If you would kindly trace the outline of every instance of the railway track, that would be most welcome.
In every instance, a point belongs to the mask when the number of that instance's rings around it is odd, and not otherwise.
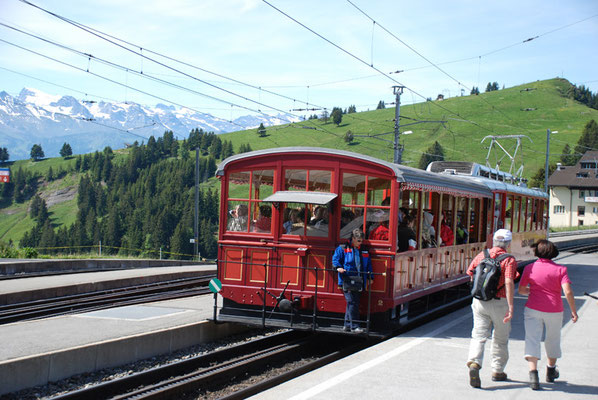
[[[230,399],[243,399],[360,350],[379,341],[364,341],[363,338],[297,331],[287,331],[268,337],[152,369],[125,377],[57,396],[52,398],[70,400],[96,398],[127,399],[169,399],[186,395],[198,395],[202,397],[214,393],[214,397]],[[266,379],[255,378],[260,382],[247,385],[241,390],[222,394],[221,390],[249,377],[259,375],[266,369],[277,367],[284,371]],[[291,368],[280,367],[290,362],[300,364]],[[310,360],[305,363],[300,360]]]
[[[97,291],[67,296],[32,301],[0,306],[0,324],[75,313],[85,312],[114,307],[200,295],[209,293],[208,284],[211,278],[215,277],[214,273],[197,278],[187,278],[101,291]]]

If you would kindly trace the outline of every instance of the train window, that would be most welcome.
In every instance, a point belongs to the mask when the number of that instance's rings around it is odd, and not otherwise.
[[[260,202],[273,193],[274,170],[256,170],[254,171],[244,171],[234,172],[229,175],[228,194],[228,205],[227,228],[228,231],[246,232],[251,231],[267,233],[271,232],[272,210],[270,205]]]
[[[457,205],[456,209],[457,213],[457,218],[455,234],[455,245],[464,244],[468,243],[469,239],[469,235],[467,227],[469,225],[468,218],[467,207],[468,209],[468,198],[457,198]]]
[[[480,221],[479,217],[480,213],[480,199],[470,199],[469,203],[470,209],[470,228],[469,232],[470,242],[475,243],[480,241],[480,234],[479,236],[480,228]]]
[[[508,196],[506,197],[505,210],[505,221],[504,228],[512,231],[512,223],[513,211],[512,213],[513,200],[512,196]]]
[[[389,179],[352,173],[343,173],[342,178],[341,213],[341,223],[340,238],[346,238],[350,237],[351,231],[357,228],[362,229],[368,239],[389,241],[390,237],[388,227],[390,211],[390,193],[391,183]]]
[[[289,169],[285,170],[285,190],[292,191],[312,191],[331,192],[330,188],[332,172],[324,170]]]
[[[440,213],[441,216],[439,226],[440,232],[441,246],[454,245],[455,243],[455,228],[454,217],[455,197],[450,195],[442,195],[442,201]]]
[[[498,193],[495,193],[494,198],[494,204],[495,202],[494,211],[494,229],[495,231],[499,229],[503,228],[504,225],[503,220],[501,215],[502,207],[501,209],[502,201],[502,195]]]
[[[519,197],[515,197],[513,205],[513,223],[512,227],[513,227],[512,231],[515,232],[519,232],[520,230],[520,212],[521,200]]]
[[[526,198],[525,200],[527,204],[526,207],[526,223],[525,230],[528,231],[532,230],[533,204],[533,199],[529,198]]]

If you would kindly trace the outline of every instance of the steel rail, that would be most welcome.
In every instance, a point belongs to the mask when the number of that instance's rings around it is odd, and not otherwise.
[[[125,305],[198,295],[209,293],[207,286],[212,275],[198,278],[188,278],[171,281],[127,287],[110,290],[91,292],[68,296],[0,306],[0,324],[51,316],[61,315]]]

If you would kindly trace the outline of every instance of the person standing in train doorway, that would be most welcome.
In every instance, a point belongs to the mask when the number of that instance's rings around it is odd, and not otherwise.
[[[475,388],[481,388],[479,372],[483,364],[484,349],[487,339],[492,337],[492,381],[507,381],[507,375],[504,371],[509,357],[508,344],[514,307],[514,282],[517,276],[517,263],[514,257],[510,256],[500,262],[501,271],[495,298],[485,301],[473,298],[472,302],[473,324],[467,365],[469,369],[470,385]],[[511,231],[506,229],[499,229],[493,235],[493,247],[488,251],[491,258],[496,258],[506,253],[511,243],[512,237]],[[485,257],[484,250],[472,260],[466,273],[473,279],[475,269]]]
[[[359,315],[359,306],[361,294],[365,287],[366,279],[372,280],[372,267],[368,249],[361,245],[365,237],[364,232],[357,228],[352,231],[351,236],[348,242],[337,247],[333,255],[332,261],[333,267],[338,271],[338,285],[342,288],[346,302],[346,309],[345,313],[343,331],[357,333],[362,333],[365,331],[358,325]]]

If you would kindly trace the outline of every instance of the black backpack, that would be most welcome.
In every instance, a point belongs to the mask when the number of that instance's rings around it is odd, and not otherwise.
[[[513,255],[506,253],[501,255],[496,258],[491,258],[488,249],[484,249],[484,259],[476,266],[471,293],[473,297],[483,301],[487,301],[495,298],[499,288],[498,284],[501,276],[501,269],[500,262]]]

